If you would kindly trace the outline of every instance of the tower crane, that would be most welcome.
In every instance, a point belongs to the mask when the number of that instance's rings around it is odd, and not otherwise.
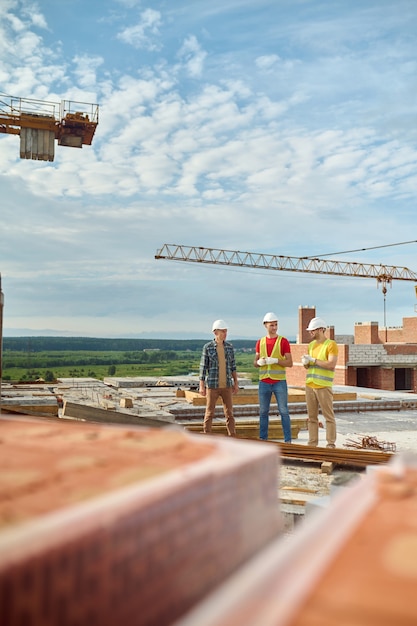
[[[0,93],[0,133],[20,135],[20,158],[27,159],[50,161],[54,161],[54,143],[57,139],[58,145],[82,148],[83,145],[91,145],[98,122],[99,105],[63,100],[59,103],[26,98],[15,97]]]
[[[361,263],[349,261],[340,261],[308,257],[293,257],[289,256],[226,250],[220,249],[170,244],[164,244],[154,257],[158,259],[162,259],[218,265],[287,271],[345,276],[370,277],[377,279],[377,285],[381,284],[383,293],[386,293],[386,287],[394,280],[401,280],[417,282],[417,274],[405,267]]]
[[[386,328],[385,314],[386,316],[385,301],[387,290],[387,285],[391,286],[392,280],[400,280],[417,282],[417,274],[405,267],[401,267],[376,264],[367,264],[349,261],[326,260],[314,257],[297,257],[256,253],[210,248],[172,244],[165,244],[157,252],[154,258],[208,264],[296,272],[357,277],[367,277],[376,278],[377,286],[381,285],[384,298],[384,324]],[[417,287],[414,288],[417,296]]]

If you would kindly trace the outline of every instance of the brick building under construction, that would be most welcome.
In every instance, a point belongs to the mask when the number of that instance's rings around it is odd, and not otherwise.
[[[343,336],[345,343],[339,340],[334,327],[330,326],[327,331],[327,336],[338,341],[339,354],[334,381],[335,385],[343,385],[363,387],[393,391],[399,390],[417,392],[417,317],[403,318],[403,326],[393,328],[379,328],[378,322],[356,322],[354,328],[354,336],[348,339]],[[290,385],[303,385],[305,381],[305,370],[301,363],[301,356],[307,352],[307,346],[311,339],[310,334],[306,329],[311,319],[316,316],[316,308],[299,306],[299,327],[297,343],[291,346],[294,363],[294,367],[287,369],[287,380]]]

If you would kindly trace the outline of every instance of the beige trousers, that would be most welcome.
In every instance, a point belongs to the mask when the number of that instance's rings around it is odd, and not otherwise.
[[[212,421],[214,416],[216,403],[217,400],[220,396],[222,400],[224,414],[226,419],[226,425],[229,436],[236,436],[235,423],[233,412],[232,387],[227,387],[225,388],[214,388],[216,389],[207,388],[206,404],[206,408],[203,426],[203,430],[206,434],[212,431]]]
[[[319,442],[319,425],[318,416],[320,407],[326,423],[326,434],[327,444],[331,446],[335,445],[337,433],[336,432],[336,424],[333,407],[333,391],[331,387],[314,388],[306,386],[305,390],[306,396],[306,401],[308,416],[308,426],[309,438],[308,445],[317,446]]]

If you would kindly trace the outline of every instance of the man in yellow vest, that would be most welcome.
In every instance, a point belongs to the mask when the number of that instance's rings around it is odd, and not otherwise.
[[[254,366],[260,369],[259,376],[259,386],[258,390],[260,410],[260,422],[259,435],[262,440],[268,440],[270,402],[273,394],[276,399],[281,419],[285,442],[291,443],[291,423],[288,408],[288,391],[286,377],[286,368],[293,365],[289,341],[277,333],[278,325],[277,316],[272,312],[268,312],[262,320],[268,334],[256,342]]]
[[[338,347],[334,340],[326,338],[325,333],[327,326],[324,320],[319,317],[315,317],[310,322],[307,328],[311,333],[313,340],[309,343],[307,355],[303,355],[301,362],[307,370],[306,383],[306,401],[308,416],[308,426],[309,438],[308,445],[317,446],[319,442],[319,423],[318,418],[319,406],[326,422],[326,439],[328,448],[335,448],[336,436],[336,424],[333,407],[333,383],[338,354]]]

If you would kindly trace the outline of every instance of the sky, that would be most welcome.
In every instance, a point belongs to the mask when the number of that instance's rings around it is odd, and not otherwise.
[[[0,93],[12,96],[59,103],[68,100],[99,105],[99,122],[92,144],[81,149],[56,145],[54,162],[19,159],[19,136],[0,133],[0,274],[4,297],[3,334],[112,337],[209,338],[214,319],[226,319],[230,338],[255,338],[263,334],[262,318],[268,310],[277,313],[280,333],[291,338],[298,333],[298,307],[312,306],[338,334],[352,334],[356,322],[378,321],[381,326],[401,326],[403,318],[415,315],[416,296],[413,282],[394,280],[385,297],[375,279],[195,264],[154,258],[165,243],[296,257],[313,256],[361,263],[395,265],[417,271],[416,249],[417,141],[417,2],[411,0],[165,0],[147,2],[140,0],[2,0],[0,7]]]

